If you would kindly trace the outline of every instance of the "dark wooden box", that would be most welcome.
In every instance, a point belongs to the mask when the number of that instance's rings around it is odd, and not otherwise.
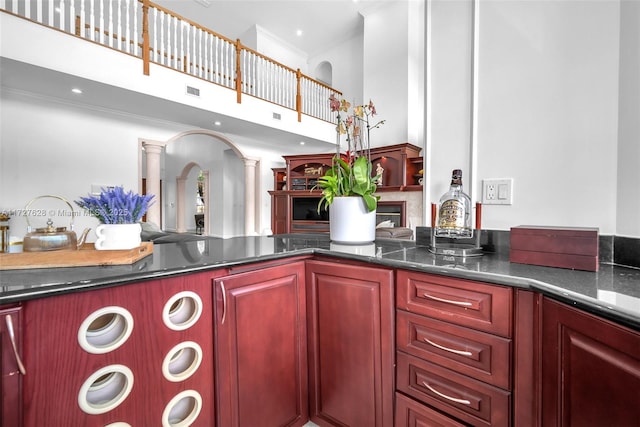
[[[598,271],[598,258],[599,254],[598,245],[598,228],[563,227],[520,226],[510,228],[510,262],[590,271]]]

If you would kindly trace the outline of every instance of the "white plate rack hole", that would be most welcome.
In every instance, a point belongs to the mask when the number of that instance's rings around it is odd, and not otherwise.
[[[195,420],[198,417],[202,407],[202,400],[200,394],[193,390],[185,390],[177,395],[168,403],[163,412],[162,421],[162,427],[184,427],[192,425]]]
[[[129,394],[133,385],[133,375],[130,369],[123,365],[110,365],[99,370],[92,374],[83,384],[78,395],[78,404],[83,411],[88,414],[102,414],[111,411],[123,402]]]
[[[179,343],[167,353],[162,365],[163,374],[168,381],[175,382],[184,381],[195,373],[201,364],[202,358],[202,349],[197,343],[190,341]]]
[[[198,294],[190,291],[185,291],[173,295],[166,303],[163,310],[163,320],[166,326],[173,330],[183,330],[187,329],[197,322],[202,313],[203,307],[202,301]]]
[[[129,337],[133,329],[133,317],[127,310],[121,307],[113,306],[101,308],[87,316],[81,325],[78,331],[78,340],[81,347],[86,351],[93,354],[100,354],[112,351],[124,344]]]

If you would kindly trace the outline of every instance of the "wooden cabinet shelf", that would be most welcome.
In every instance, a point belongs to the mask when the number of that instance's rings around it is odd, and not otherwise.
[[[283,155],[287,167],[273,168],[274,186],[270,192],[272,204],[272,221],[271,226],[273,234],[282,234],[300,232],[329,232],[328,211],[317,213],[317,205],[321,197],[321,190],[315,189],[319,179],[332,165],[334,153],[321,153],[323,154]],[[370,149],[374,175],[378,164],[383,168],[382,185],[378,187],[377,192],[422,191],[423,187],[418,181],[423,176],[419,173],[423,168],[423,158],[419,156],[420,148],[408,143]]]

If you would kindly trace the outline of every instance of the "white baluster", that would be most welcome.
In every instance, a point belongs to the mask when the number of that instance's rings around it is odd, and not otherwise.
[[[186,73],[193,74],[193,63],[192,65],[193,57],[193,28],[190,24],[186,24],[186,45],[185,49],[186,63]]]
[[[278,102],[278,72],[279,68],[274,62],[273,67],[273,85],[272,102],[273,102],[277,104]]]
[[[227,86],[237,89],[236,86],[237,81],[235,73],[237,68],[239,64],[236,63],[237,58],[236,53],[235,45],[230,43],[228,45],[228,54],[227,58],[228,62],[228,68],[227,77],[229,81]]]
[[[178,37],[178,21],[176,17],[172,17],[173,27],[174,29],[173,48],[174,68],[178,69],[178,42],[179,44]]]
[[[69,29],[70,33],[75,34],[75,2],[72,0],[70,1],[69,10]]]
[[[154,61],[166,65],[164,61],[164,20],[165,14],[163,13],[160,14],[160,22],[159,27],[157,22],[158,20],[158,11],[155,7],[153,10],[154,14],[153,25],[154,30],[153,45],[153,55]],[[160,33],[160,45],[157,44],[157,36],[158,30]],[[160,58],[158,62],[158,54]]]
[[[280,66],[278,66],[278,97],[280,105],[285,105],[284,95],[283,91],[284,87],[284,79],[283,81],[284,73],[284,69]]]
[[[81,37],[86,38],[86,33],[85,26],[86,22],[85,13],[85,1],[81,0],[80,5],[80,24],[79,22],[80,28],[80,35]]]
[[[90,30],[89,38],[90,40],[95,41],[95,15],[94,11],[95,7],[93,1],[90,1],[90,6],[89,27],[89,32]]]
[[[48,21],[45,23],[50,26],[55,27],[54,20],[54,11],[55,7],[53,2],[51,3],[47,3],[48,13]],[[17,0],[13,0],[13,10],[17,12]]]
[[[42,23],[42,0],[37,0],[36,5],[36,21],[40,23]],[[3,10],[5,8],[4,1],[5,0],[2,0],[2,6]]]
[[[29,19],[31,18],[31,3],[30,1],[26,1],[25,3],[25,7],[24,16]]]
[[[113,47],[113,40],[114,36],[113,29],[113,1],[109,1],[109,9],[108,30],[108,43],[109,47]]]
[[[104,44],[104,5],[103,0],[99,0],[99,6],[98,27],[99,31],[98,33],[98,37],[97,41],[102,44]]]
[[[182,21],[180,21],[180,47],[179,52],[180,56],[179,56],[181,64],[180,69],[182,72],[185,68],[185,64],[183,63],[184,59],[184,38],[185,30],[183,24],[182,26]]]
[[[63,0],[60,0],[60,4],[59,8],[60,10],[58,15],[59,23],[59,29],[63,31],[65,30],[65,4]]]
[[[220,40],[217,36],[214,39],[214,48],[215,56],[213,60],[215,69],[214,70],[214,77],[213,81],[217,83],[219,83],[219,65],[221,61],[219,53],[220,45]]]
[[[254,65],[256,60],[256,56],[252,53],[248,52],[248,62],[247,66],[248,70],[248,74],[247,83],[249,87],[247,89],[250,94],[255,95],[255,69]]]
[[[140,10],[141,6],[140,2],[136,1],[134,3],[134,7],[132,8],[133,12],[133,26],[132,39],[134,42],[132,48],[134,55],[142,57],[142,48],[140,48],[140,51],[138,50],[141,43],[141,36],[138,31],[138,11]]]
[[[125,24],[125,41],[126,47],[125,45],[125,50],[127,53],[131,53],[131,43],[130,30],[130,0],[125,0],[126,21]]]
[[[245,87],[246,75],[247,75],[246,64],[247,60],[246,59],[247,53],[245,50],[241,50],[240,61],[241,77],[240,82],[241,86],[241,90],[242,92]]]
[[[121,0],[118,0],[118,6],[117,27],[117,49],[121,51],[122,49],[122,7]]]
[[[211,72],[212,68],[211,57],[211,45],[212,37],[210,33],[206,32],[205,35],[205,65],[206,63],[205,78],[210,81],[211,81]]]
[[[231,63],[232,59],[229,54],[229,50],[233,50],[230,44],[225,41],[223,46],[224,48],[223,52],[224,62],[223,75],[222,73],[223,80],[223,84],[228,87],[231,87],[230,81],[233,77],[229,74],[231,69]]]

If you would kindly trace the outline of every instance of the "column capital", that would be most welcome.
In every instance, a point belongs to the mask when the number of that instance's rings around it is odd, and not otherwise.
[[[142,140],[142,146],[147,153],[158,154],[162,152],[162,150],[166,145],[166,143],[157,141],[152,141]]]
[[[245,157],[245,158],[242,159],[244,163],[245,167],[256,167],[259,161],[259,159]]]

